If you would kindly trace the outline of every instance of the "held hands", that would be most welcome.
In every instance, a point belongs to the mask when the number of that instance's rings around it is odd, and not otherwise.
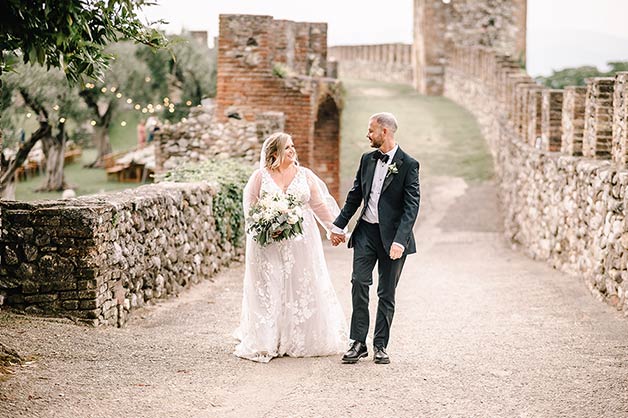
[[[346,237],[344,233],[342,234],[332,232],[331,235],[330,239],[333,246],[337,246],[340,244],[345,242],[346,241]]]

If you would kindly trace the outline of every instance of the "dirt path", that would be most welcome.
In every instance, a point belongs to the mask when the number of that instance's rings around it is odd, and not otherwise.
[[[342,365],[337,357],[306,359],[281,358],[264,365],[234,358],[231,333],[238,321],[242,270],[239,265],[184,293],[180,297],[138,312],[125,329],[79,327],[65,321],[53,321],[0,313],[0,340],[36,360],[0,383],[0,417],[385,417],[449,416],[484,417],[628,416],[628,321],[591,296],[583,283],[511,250],[501,238],[494,186],[489,183],[470,187],[460,178],[433,178],[423,183],[423,204],[418,227],[419,255],[409,258],[398,289],[397,310],[390,349],[391,365],[374,365],[370,358],[355,365]],[[347,316],[350,312],[349,266],[351,253],[347,249],[327,247],[325,252]]]

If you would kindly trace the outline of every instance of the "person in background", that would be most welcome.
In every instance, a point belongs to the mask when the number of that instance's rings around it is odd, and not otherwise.
[[[137,127],[137,134],[138,148],[141,149],[145,147],[146,143],[146,123],[144,119],[141,119],[138,124]]]

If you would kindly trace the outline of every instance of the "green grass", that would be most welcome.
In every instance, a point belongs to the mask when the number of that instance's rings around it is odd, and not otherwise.
[[[355,175],[360,155],[370,149],[366,136],[368,119],[374,113],[385,111],[393,113],[400,123],[396,138],[401,147],[420,161],[422,177],[431,176],[451,176],[462,177],[468,181],[480,181],[488,179],[493,175],[492,158],[475,119],[468,111],[444,97],[421,96],[411,86],[345,79],[343,83],[345,91],[345,102],[341,124],[341,181],[346,191]]]
[[[94,161],[96,157],[96,150],[91,149],[83,149],[81,159],[65,167],[66,182],[75,189],[77,195],[85,195],[108,191],[122,190],[139,186],[139,183],[121,183],[107,180],[104,169],[96,169],[84,168],[85,165]],[[110,136],[113,152],[128,150],[135,147],[137,143],[136,126],[140,117],[137,112],[126,112],[115,118],[110,129]],[[16,199],[26,201],[53,199],[59,199],[63,192],[34,192],[43,183],[44,177],[39,175],[22,182],[18,182],[16,186]],[[128,124],[124,127],[120,126],[123,120]]]

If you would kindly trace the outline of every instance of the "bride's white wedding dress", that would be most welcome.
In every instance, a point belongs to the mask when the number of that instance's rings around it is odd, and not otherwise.
[[[296,238],[273,243],[262,247],[248,235],[246,239],[246,259],[241,320],[240,325],[234,334],[240,341],[233,353],[240,357],[261,362],[269,362],[272,358],[285,355],[297,357],[321,356],[342,353],[348,341],[346,320],[331,281],[324,256],[320,234],[315,218],[329,231],[339,209],[323,182],[309,169],[297,166],[297,173],[285,192],[296,196],[304,204],[303,235]],[[263,167],[252,175],[244,191],[244,209],[247,214],[250,207],[262,193],[284,193]]]

